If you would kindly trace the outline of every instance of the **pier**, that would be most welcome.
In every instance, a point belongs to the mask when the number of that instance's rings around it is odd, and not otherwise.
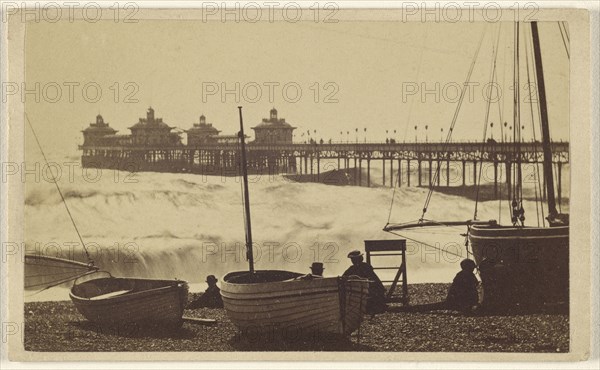
[[[510,198],[512,176],[520,176],[525,182],[545,178],[540,165],[543,161],[543,150],[540,142],[498,142],[491,139],[486,142],[422,142],[398,143],[391,139],[381,143],[338,142],[334,143],[313,140],[307,130],[308,141],[302,143],[294,142],[294,126],[279,116],[276,109],[272,108],[267,117],[253,127],[255,139],[246,145],[248,170],[251,175],[294,175],[296,180],[330,184],[364,186],[419,186],[448,187],[478,183],[483,174],[485,182],[494,184],[494,196],[498,194],[500,178],[506,182]],[[118,134],[100,114],[83,132],[84,142],[80,147],[83,167],[116,169],[133,172],[145,171],[193,173],[216,176],[239,176],[240,150],[238,135],[224,135],[203,116],[186,131],[187,144],[183,143],[179,133],[171,132],[174,128],[155,115],[154,109],[149,107],[145,115],[129,128],[131,134]],[[562,188],[562,166],[569,162],[569,142],[551,142],[559,199]],[[375,168],[381,171],[381,181],[372,178]],[[533,178],[526,178],[528,167],[533,170]]]
[[[430,186],[434,180],[436,171],[440,169],[435,186],[450,186],[452,168],[461,173],[463,186],[469,179],[476,183],[481,162],[493,167],[494,183],[497,188],[500,165],[504,167],[507,184],[511,182],[510,175],[512,167],[520,164],[524,166],[541,163],[543,155],[541,144],[536,142],[514,143],[489,142],[485,143],[467,142],[445,143],[297,143],[251,143],[247,145],[249,171],[254,174],[284,174],[309,175],[313,181],[322,182],[322,173],[334,170],[344,170],[352,174],[353,185],[371,186],[372,166],[378,164],[382,170],[381,184],[392,187],[398,178],[403,179],[397,186]],[[239,144],[232,142],[223,142],[190,146],[181,144],[173,146],[115,146],[81,145],[83,167],[114,168],[130,171],[149,171],[201,173],[211,175],[238,176]],[[558,176],[557,191],[561,190],[562,165],[569,162],[569,142],[553,142],[552,146],[553,160]]]

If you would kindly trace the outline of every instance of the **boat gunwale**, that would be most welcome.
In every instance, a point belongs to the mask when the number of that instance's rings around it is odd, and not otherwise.
[[[264,291],[259,293],[274,292],[273,287],[278,284],[280,289],[276,290],[284,292],[289,291],[289,283],[298,284],[307,286],[306,290],[314,290],[309,285],[319,282],[321,286],[318,288],[333,288],[338,289],[338,282],[343,279],[346,283],[363,282],[370,282],[366,279],[345,277],[341,276],[321,277],[310,279],[289,279],[265,282],[241,283],[227,281],[227,279],[245,273],[249,273],[246,271],[238,271],[236,272],[230,272],[224,276],[221,289],[227,291],[226,286],[245,288],[259,288],[252,292],[235,292],[235,294],[256,294],[262,290]],[[255,273],[268,272],[290,272],[283,270],[259,270]],[[294,273],[292,274],[298,274],[297,278],[303,276],[306,274]]]
[[[81,285],[92,282],[95,280],[109,280],[113,279],[122,280],[147,281],[153,281],[158,282],[163,281],[165,282],[178,283],[176,284],[138,291],[117,296],[100,299],[85,298],[74,294],[73,289],[75,286],[70,290],[69,295],[73,302],[84,305],[104,305],[109,304],[111,305],[147,296],[164,293],[170,290],[175,290],[178,294],[182,290],[186,291],[186,282],[181,280],[148,279],[132,278],[133,279],[123,278],[109,277],[111,278],[103,278],[90,280],[76,285]]]
[[[278,295],[268,296],[262,296],[256,297],[256,293],[234,293],[226,291],[221,290],[221,295],[225,298],[233,300],[259,300],[276,299],[298,297],[305,297],[315,295],[325,294],[338,293],[338,289],[329,288],[326,290],[305,291],[289,294]],[[235,298],[231,295],[245,295],[250,294],[255,295],[252,297],[241,297]],[[223,294],[224,291],[227,294]]]
[[[494,225],[474,225],[470,226],[470,229],[483,230],[525,230],[529,231],[538,230],[550,230],[554,231],[559,230],[569,229],[569,225],[559,226],[546,227],[536,226],[523,226],[501,225],[498,224]]]

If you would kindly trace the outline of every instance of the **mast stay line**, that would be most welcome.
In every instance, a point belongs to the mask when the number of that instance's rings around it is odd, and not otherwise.
[[[486,33],[487,28],[484,28],[476,50],[474,55],[464,84],[465,88],[463,88],[451,122],[450,128],[447,134],[446,140],[445,140],[442,152],[447,152],[449,142],[450,142],[454,128],[465,96],[466,91],[466,86],[470,80],[476,62]],[[437,183],[438,179],[440,175],[440,166],[438,166],[435,172],[432,183],[429,186],[429,190],[422,210],[422,214],[420,220],[424,218],[426,213],[433,194],[434,188],[433,184]]]
[[[57,180],[51,169],[50,172],[52,179],[61,198],[66,210],[75,230],[84,250],[89,263],[93,265],[93,261],[92,261],[79,230],[76,224],[68,206],[64,196],[61,190]],[[50,166],[44,151],[32,125],[26,112],[25,117],[28,124],[31,130],[42,155],[47,166],[50,167]]]

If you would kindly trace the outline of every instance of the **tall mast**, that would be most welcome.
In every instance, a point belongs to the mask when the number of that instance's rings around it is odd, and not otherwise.
[[[541,118],[542,136],[543,155],[544,159],[543,164],[544,176],[547,189],[548,207],[548,220],[555,219],[558,214],[556,207],[554,188],[554,184],[552,168],[552,154],[550,144],[550,137],[549,126],[543,69],[537,22],[531,22],[531,26],[534,52],[536,73],[538,85],[538,91],[540,103]]]
[[[254,274],[254,266],[252,246],[252,237],[251,224],[250,207],[248,183],[247,164],[246,158],[245,139],[242,114],[242,106],[238,106],[240,122],[240,130],[239,135],[241,146],[241,165],[243,180],[243,188],[246,229],[246,251],[249,264],[249,271]]]

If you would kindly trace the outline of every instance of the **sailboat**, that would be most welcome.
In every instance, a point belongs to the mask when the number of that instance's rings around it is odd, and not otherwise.
[[[224,276],[221,291],[225,309],[232,322],[245,334],[266,333],[278,335],[309,336],[327,334],[349,335],[360,327],[363,315],[366,311],[366,304],[369,280],[356,277],[324,277],[306,276],[300,273],[278,270],[255,270],[252,251],[252,237],[245,143],[242,114],[242,107],[239,107],[240,125],[240,141],[246,239],[246,250],[249,267],[248,271],[231,272]]]
[[[543,169],[547,198],[547,227],[526,226],[522,198],[522,182],[520,157],[517,153],[516,182],[510,209],[512,225],[501,225],[494,220],[478,220],[475,215],[473,220],[440,222],[425,220],[423,216],[416,222],[396,225],[387,224],[384,230],[391,232],[422,227],[446,225],[454,226],[463,225],[467,226],[467,244],[477,264],[483,287],[483,305],[494,309],[518,304],[536,306],[551,303],[568,303],[569,293],[569,221],[568,214],[559,213],[556,208],[549,123],[541,49],[537,22],[531,22],[531,39],[534,56],[535,76],[537,80],[543,155]],[[519,31],[520,23],[515,23],[515,76],[517,84],[519,77]],[[514,89],[516,95],[514,100],[515,136],[521,131],[518,89]],[[519,147],[518,136],[514,144],[517,151]],[[427,201],[423,211],[424,216],[427,209]],[[432,186],[427,199],[431,198]]]
[[[188,297],[188,285],[186,281],[133,278],[117,278],[96,266],[91,258],[59,185],[52,172],[52,179],[60,196],[87,258],[87,263],[74,260],[33,253],[26,253],[24,267],[25,273],[24,286],[25,290],[33,290],[37,293],[53,287],[73,282],[69,296],[78,311],[88,320],[95,323],[124,326],[129,325],[176,328],[183,324],[183,313]],[[46,156],[26,114],[27,121],[44,159],[48,163]]]

